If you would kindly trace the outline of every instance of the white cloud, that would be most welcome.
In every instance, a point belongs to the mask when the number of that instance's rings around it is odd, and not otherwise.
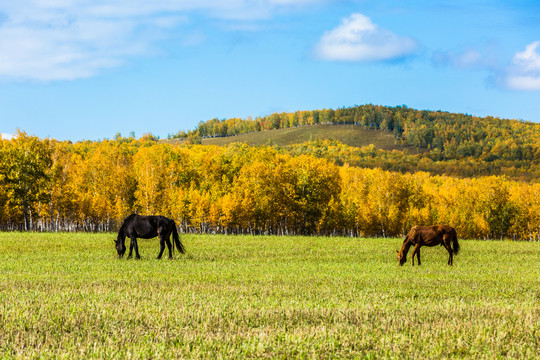
[[[150,53],[154,33],[150,31],[146,33],[137,31],[142,28],[163,30],[170,26],[170,20],[158,15],[153,17],[143,17],[120,15],[99,16],[94,14],[98,7],[73,4],[69,1],[40,1],[18,0],[17,6],[13,5],[9,8],[0,4],[0,11],[6,13],[6,20],[0,24],[0,76],[20,79],[49,80],[86,78],[94,75],[104,69],[121,65],[130,57]]]
[[[525,71],[532,71],[536,72],[540,70],[540,55],[538,52],[538,48],[540,45],[540,41],[536,41],[526,46],[525,51],[516,53],[513,60],[514,64],[520,67]]]
[[[134,23],[127,20],[109,21],[87,18],[61,24],[55,23],[58,18],[45,23],[39,22],[31,25],[11,21],[0,28],[0,74],[11,77],[44,80],[84,78],[96,74],[99,70],[121,64],[126,57],[144,53],[147,49],[146,39],[138,39],[133,35]]]
[[[76,79],[94,76],[105,69],[121,65],[133,57],[152,54],[157,40],[168,36],[175,31],[180,31],[179,26],[187,22],[192,10],[210,17],[235,21],[268,18],[275,10],[319,2],[326,0],[263,0],[255,2],[247,0],[212,1],[208,0],[18,0],[0,2],[0,77],[47,81],[65,79]],[[185,34],[186,39],[178,43],[192,45],[204,40],[204,35],[196,32],[196,36]]]
[[[490,73],[487,79],[488,84],[511,90],[528,91],[540,91],[540,41],[536,41],[527,45],[524,51],[520,52],[516,52],[512,60],[511,64],[501,65],[499,61],[500,57],[492,46],[479,46],[475,48],[466,49],[460,52],[442,51],[435,51],[432,58],[434,64],[440,66],[451,66],[460,70],[484,70]]]
[[[325,32],[315,48],[315,54],[318,58],[326,60],[373,62],[374,61],[390,60],[404,57],[413,53],[418,47],[417,43],[411,38],[397,35],[390,31],[380,27],[372,22],[370,18],[362,14],[356,13],[347,18],[343,19],[342,23],[336,28],[330,31]]]
[[[445,66],[449,65],[455,67],[459,69],[472,69],[480,67],[484,67],[486,64],[486,60],[483,54],[479,50],[475,49],[468,49],[461,52],[456,53],[452,52],[448,52],[438,51],[434,52],[433,57],[433,62],[437,65],[441,66]]]
[[[523,52],[517,52],[514,57],[511,65],[505,72],[501,80],[503,86],[512,90],[536,91],[540,91],[540,41],[535,41],[534,43],[528,44]]]
[[[13,135],[8,133],[0,133],[0,139],[9,140],[11,140],[13,137]]]

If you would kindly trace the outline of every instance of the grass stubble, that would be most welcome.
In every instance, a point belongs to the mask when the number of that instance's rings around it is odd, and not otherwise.
[[[446,266],[447,254],[441,247],[422,249],[422,266],[398,266],[395,253],[402,239],[183,235],[182,239],[188,250],[187,255],[175,254],[175,260],[156,260],[158,239],[139,241],[142,260],[117,260],[111,234],[0,233],[0,358],[120,358],[124,359],[155,358],[314,358],[318,359],[359,358],[536,358],[540,352],[540,243],[461,241],[463,251],[455,258],[453,267]]]

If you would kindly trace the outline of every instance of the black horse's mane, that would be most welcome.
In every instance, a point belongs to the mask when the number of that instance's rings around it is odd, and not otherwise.
[[[125,218],[123,222],[122,227],[127,223],[131,221],[134,217],[138,216],[139,215],[134,213]]]
[[[132,214],[125,218],[122,224],[119,229],[118,234],[118,236],[119,238],[125,229],[128,223],[130,223],[132,219],[136,216],[138,215],[136,214]]]

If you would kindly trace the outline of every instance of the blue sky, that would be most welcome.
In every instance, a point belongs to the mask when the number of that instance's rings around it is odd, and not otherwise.
[[[255,1],[239,0],[0,0],[0,132],[6,136],[20,129],[34,135],[72,141],[111,138],[118,132],[125,136],[134,131],[137,137],[149,132],[162,138],[177,131],[194,129],[198,123],[209,119],[268,115],[274,112],[345,107],[370,103],[393,106],[405,104],[411,108],[449,111],[482,116],[487,115],[540,122],[540,1],[509,1],[487,0],[481,1],[259,0]]]

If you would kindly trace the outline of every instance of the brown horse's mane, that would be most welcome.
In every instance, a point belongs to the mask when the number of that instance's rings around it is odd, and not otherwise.
[[[406,259],[406,257],[410,248],[414,243],[415,239],[418,234],[418,230],[420,229],[420,226],[413,226],[409,232],[407,234],[401,247],[401,248],[398,253],[398,257],[403,257],[401,258]]]

